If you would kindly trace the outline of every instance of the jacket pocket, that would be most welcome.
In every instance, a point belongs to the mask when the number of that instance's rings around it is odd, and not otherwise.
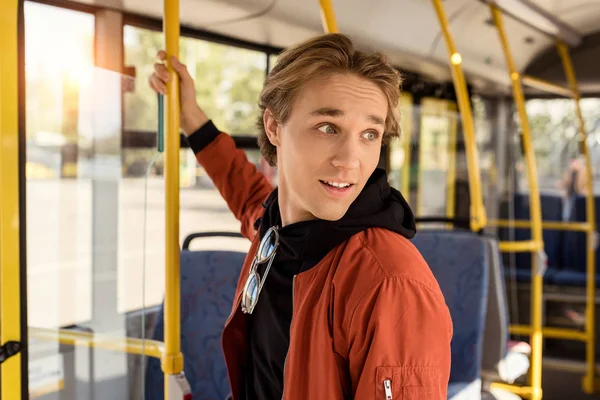
[[[439,400],[446,399],[446,395],[439,382],[435,367],[378,367],[376,377],[375,400]]]

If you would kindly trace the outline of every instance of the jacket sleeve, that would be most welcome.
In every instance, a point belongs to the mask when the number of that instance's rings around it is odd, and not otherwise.
[[[440,292],[436,292],[412,279],[388,276],[362,298],[352,316],[348,334],[349,344],[349,364],[354,398],[382,400],[392,399],[413,400],[446,400],[450,369],[452,326],[448,309]]]
[[[237,149],[233,140],[228,134],[221,133],[210,120],[187,139],[196,156],[197,160],[209,176],[235,216],[241,223],[241,233],[251,241],[255,234],[254,223],[262,214],[264,210],[262,205],[273,189],[271,185],[261,172],[247,158],[243,150]]]

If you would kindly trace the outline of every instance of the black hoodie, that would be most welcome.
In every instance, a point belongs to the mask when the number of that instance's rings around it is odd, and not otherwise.
[[[296,223],[280,228],[280,245],[275,259],[266,280],[257,305],[249,320],[249,357],[246,372],[247,400],[281,400],[283,391],[283,370],[289,344],[289,332],[292,315],[292,288],[294,275],[307,270],[315,265],[331,250],[357,233],[373,227],[384,228],[398,233],[408,238],[412,238],[416,232],[414,215],[400,192],[388,185],[386,172],[381,169],[376,169],[359,195],[349,208],[344,217],[337,221],[311,220]],[[275,225],[281,226],[277,188],[264,203],[265,211],[263,217],[257,221],[255,227],[259,232],[261,239],[269,228]],[[258,267],[259,275],[263,278],[266,263]]]

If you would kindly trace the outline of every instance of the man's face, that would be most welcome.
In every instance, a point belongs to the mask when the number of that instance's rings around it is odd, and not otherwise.
[[[376,84],[351,74],[336,74],[308,81],[292,105],[289,119],[283,124],[279,124],[271,117],[265,117],[267,131],[272,142],[277,148],[281,212],[284,224],[317,218],[332,221],[341,219],[361,191],[378,164],[388,107],[386,96]]]

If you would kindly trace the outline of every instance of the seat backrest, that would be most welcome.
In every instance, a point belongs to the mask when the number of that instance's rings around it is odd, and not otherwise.
[[[193,251],[183,250],[181,254],[181,350],[184,356],[184,372],[191,386],[193,398],[204,400],[224,400],[230,392],[227,372],[222,351],[221,338],[222,330],[232,308],[233,299],[239,276],[246,254],[242,252],[226,251]],[[148,363],[146,377],[146,399],[151,400],[163,399],[164,381],[159,359],[150,359]],[[164,341],[163,307],[161,307],[152,339]]]
[[[564,259],[566,260],[565,265],[565,270],[583,273],[587,272],[587,236],[585,232],[566,231],[565,234]],[[586,196],[577,195],[571,197],[567,203],[570,209],[568,222],[587,222]],[[596,248],[596,270],[599,270],[600,261],[598,258],[600,252]],[[596,209],[600,206],[600,197],[596,196],[594,200]],[[596,212],[596,225],[598,231],[598,220],[600,220],[600,214]]]
[[[453,324],[453,338],[451,344],[451,368],[450,383],[459,382],[471,382],[480,378],[483,344],[483,336],[486,314],[488,291],[489,250],[483,237],[470,232],[462,231],[421,230],[415,236],[412,241],[425,259],[437,280],[449,308]]]
[[[490,257],[490,265],[488,289],[488,297],[486,319],[484,334],[484,349],[482,363],[482,369],[485,371],[496,371],[498,364],[506,355],[508,351],[509,329],[509,317],[503,265],[497,240],[489,238],[486,240]]]
[[[544,245],[548,260],[548,268],[559,268],[564,264],[563,255],[563,244],[564,232],[559,230],[543,229],[543,236]],[[542,221],[563,221],[563,200],[559,195],[548,193],[541,193],[540,197],[542,217]],[[514,219],[527,221],[531,218],[528,193],[515,193],[513,198],[514,204]],[[531,232],[530,228],[514,228],[514,237],[510,238],[507,227],[499,230],[499,239],[506,241],[511,240],[522,241],[531,239]],[[516,267],[527,271],[531,269],[531,252],[515,253]],[[501,207],[502,209],[500,214],[502,219],[508,219],[509,215],[508,209],[509,205],[505,200]],[[504,263],[509,264],[508,258],[505,258]]]

